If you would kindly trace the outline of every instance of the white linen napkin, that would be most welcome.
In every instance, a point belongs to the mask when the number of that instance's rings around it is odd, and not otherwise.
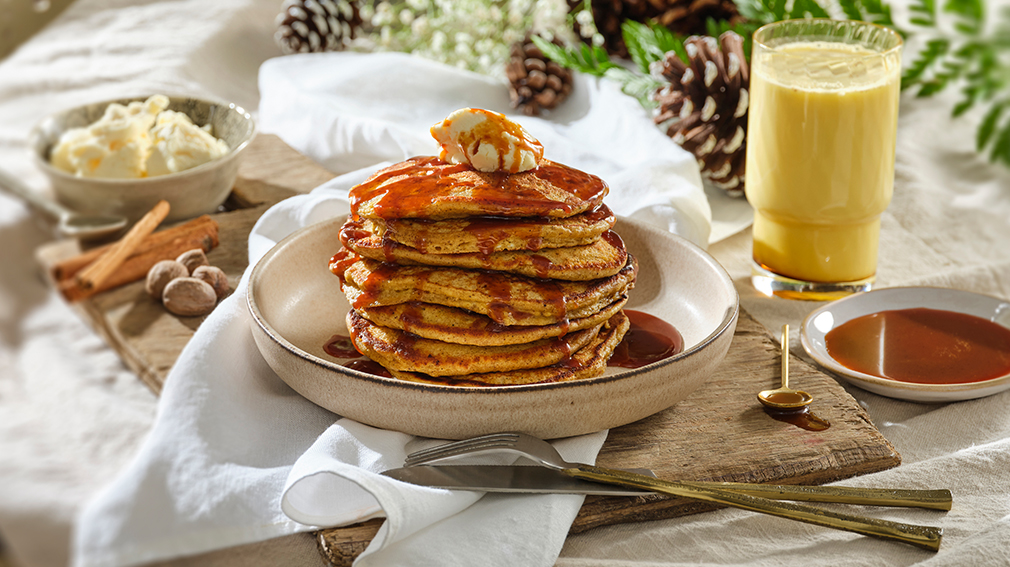
[[[298,396],[266,365],[252,338],[246,303],[248,270],[232,295],[223,301],[198,329],[167,378],[154,427],[138,456],[80,515],[75,534],[75,566],[127,565],[184,555],[383,516],[388,520],[355,565],[552,566],[584,498],[577,495],[497,495],[429,489],[401,483],[376,473],[401,465],[407,452],[436,443],[340,418]],[[385,163],[437,150],[427,128],[459,107],[472,106],[508,111],[504,87],[491,79],[402,55],[325,54],[288,57],[267,62],[261,70],[260,131],[277,133],[291,145],[336,170],[356,169],[305,195],[286,200],[265,212],[248,239],[251,266],[276,243],[296,230],[347,212],[347,190]],[[577,98],[551,119],[517,118],[544,143],[546,157],[602,176],[612,187],[606,202],[619,214],[636,217],[682,235],[703,246],[708,242],[710,215],[694,159],[658,131],[637,104],[608,84],[582,78],[576,88]],[[593,462],[607,435],[603,432],[555,442],[565,459]]]

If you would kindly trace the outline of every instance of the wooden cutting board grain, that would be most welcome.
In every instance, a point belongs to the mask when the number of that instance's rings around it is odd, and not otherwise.
[[[821,432],[807,431],[769,417],[755,397],[758,391],[779,385],[779,345],[769,332],[748,314],[742,311],[733,343],[724,362],[706,384],[686,400],[665,411],[611,431],[596,463],[602,466],[651,468],[660,478],[794,484],[822,484],[900,465],[900,456],[873,425],[858,403],[832,378],[794,356],[790,363],[790,382],[814,395],[813,412],[832,423],[830,428]],[[227,210],[213,215],[220,226],[220,245],[208,255],[210,263],[224,269],[234,287],[247,266],[247,238],[254,223],[267,208],[285,197],[306,192],[334,175],[296,152],[274,136],[260,134],[248,149]],[[145,295],[139,281],[77,303],[75,308],[154,392],[159,392],[170,367],[203,319],[174,317]],[[570,531],[576,533],[611,524],[663,519],[711,510],[714,505],[658,495],[638,497],[588,496]],[[381,524],[381,519],[317,532],[317,541],[323,557],[334,566],[348,565],[363,551]],[[38,259],[44,268],[81,250],[75,241],[62,241],[39,248]]]

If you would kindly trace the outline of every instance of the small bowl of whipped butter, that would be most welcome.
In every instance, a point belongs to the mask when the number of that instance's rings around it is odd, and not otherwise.
[[[168,201],[171,208],[166,221],[171,222],[215,212],[228,197],[237,175],[240,155],[255,135],[255,123],[248,112],[236,105],[193,98],[154,95],[94,103],[59,112],[44,119],[32,130],[30,142],[37,164],[50,180],[56,197],[62,204],[77,212],[122,215],[132,222],[140,218],[160,200]]]

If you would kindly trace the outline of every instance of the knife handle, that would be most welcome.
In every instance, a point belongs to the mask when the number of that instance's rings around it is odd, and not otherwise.
[[[809,502],[825,502],[860,505],[914,507],[949,511],[952,506],[952,493],[947,489],[927,490],[913,490],[827,486],[809,486],[775,485],[723,482],[699,482],[681,481],[680,484],[699,488],[711,488],[736,492],[776,500],[789,500]]]
[[[706,488],[652,478],[647,476],[588,465],[581,465],[577,468],[562,469],[563,473],[580,479],[630,486],[697,500],[705,501],[795,520],[820,526],[852,532],[874,537],[899,541],[932,551],[939,551],[942,535],[942,528],[909,524],[845,514],[790,502],[780,502],[760,497],[713,488]]]

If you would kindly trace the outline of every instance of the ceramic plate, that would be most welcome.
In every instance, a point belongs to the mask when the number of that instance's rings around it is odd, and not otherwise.
[[[839,364],[828,353],[825,342],[826,333],[852,319],[881,311],[920,307],[964,313],[992,321],[1006,327],[1010,327],[1010,303],[994,297],[958,290],[928,287],[902,287],[876,290],[851,296],[828,304],[807,316],[802,326],[801,341],[805,350],[816,362],[852,384],[875,393],[894,398],[925,402],[946,402],[972,399],[991,395],[1010,388],[1010,374],[982,382],[958,384],[917,384],[896,381],[854,371]]]
[[[328,260],[340,247],[338,232],[344,218],[336,218],[300,230],[279,243],[256,264],[250,278],[248,300],[256,343],[267,361],[280,378],[307,399],[335,413],[380,428],[429,437],[461,438],[494,432],[517,430],[548,439],[589,433],[629,423],[668,408],[689,395],[707,379],[726,354],[732,340],[738,316],[738,296],[728,274],[711,256],[683,238],[622,218],[615,227],[641,267],[627,307],[655,315],[673,324],[684,337],[685,349],[680,355],[636,369],[610,372],[602,377],[559,383],[483,388],[470,388],[416,383],[381,377],[345,368],[322,348],[334,334],[348,335],[344,320],[349,307],[336,278],[328,269]]]

